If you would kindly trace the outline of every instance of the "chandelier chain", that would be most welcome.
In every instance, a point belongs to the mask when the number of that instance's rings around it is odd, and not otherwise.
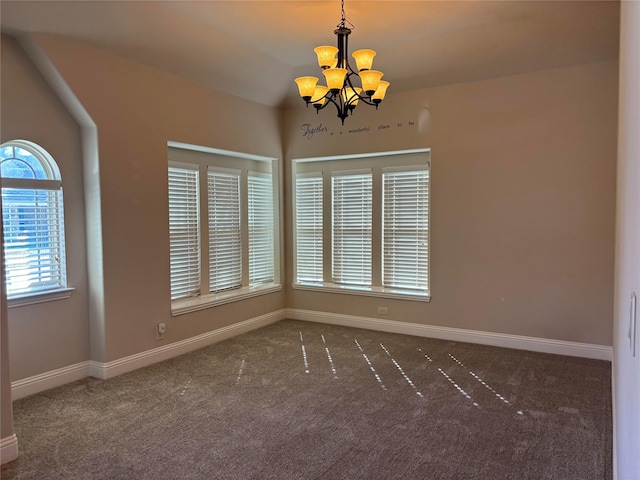
[[[341,20],[339,24],[338,23],[337,28],[348,28],[352,30],[356,27],[346,18],[346,16],[344,6],[344,0],[341,0]]]

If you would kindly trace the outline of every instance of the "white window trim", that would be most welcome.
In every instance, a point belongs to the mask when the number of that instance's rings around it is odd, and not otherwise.
[[[292,283],[292,289],[299,290],[343,294],[364,296],[382,298],[398,299],[425,302],[431,302],[431,296],[427,292],[415,290],[392,289],[379,286],[370,286],[366,287],[338,284],[325,282],[321,283],[304,282]]]
[[[176,300],[172,301],[171,316],[177,316],[221,305],[263,295],[280,291],[282,290],[282,285],[274,283],[259,284],[261,285],[243,287],[234,290],[222,292],[215,294],[208,294],[195,297]]]
[[[70,298],[75,289],[75,288],[68,287],[55,290],[49,290],[41,292],[36,292],[15,296],[7,300],[8,308],[12,308],[49,302],[66,299]]]

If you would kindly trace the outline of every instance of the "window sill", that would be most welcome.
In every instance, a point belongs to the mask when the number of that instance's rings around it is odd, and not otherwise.
[[[8,308],[12,308],[47,302],[70,298],[75,288],[63,288],[61,289],[24,294],[12,297],[7,299]]]
[[[177,316],[205,309],[224,304],[238,301],[262,295],[276,292],[282,290],[282,285],[273,283],[269,283],[253,287],[247,287],[218,294],[209,294],[201,296],[173,301],[171,305],[171,316]]]
[[[292,283],[292,289],[321,292],[354,295],[369,296],[379,298],[386,298],[425,302],[430,302],[431,298],[429,293],[417,291],[387,288],[379,286],[363,287],[348,285],[342,285],[331,283]]]

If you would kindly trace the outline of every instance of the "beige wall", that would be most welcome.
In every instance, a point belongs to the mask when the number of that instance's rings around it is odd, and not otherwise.
[[[312,108],[296,108],[285,112],[284,134],[287,192],[291,186],[291,159],[421,148],[432,148],[431,247],[431,303],[427,303],[289,290],[287,307],[442,326],[605,345],[612,344],[612,300],[615,199],[617,87],[617,62],[585,65],[403,93],[389,96],[376,113],[369,107],[358,107],[342,128],[331,106],[316,115]],[[287,242],[292,242],[290,196],[287,200]],[[288,287],[293,277],[291,252],[286,260]],[[319,129],[310,139],[304,135],[306,122]],[[389,306],[389,316],[379,317],[376,307]]]
[[[97,155],[100,175],[85,171],[86,199],[95,194],[100,210],[89,208],[89,263],[98,263],[90,278],[74,277],[77,290],[71,300],[25,308],[24,320],[17,325],[18,309],[10,310],[12,377],[13,381],[86,360],[109,362],[287,307],[377,318],[380,304],[390,307],[386,319],[605,345],[611,345],[617,76],[617,63],[593,64],[390,95],[377,113],[361,107],[342,130],[333,112],[298,108],[283,112],[210,90],[203,86],[57,37],[37,35],[32,43],[49,59],[97,126],[97,150],[77,126],[12,39],[3,37],[3,141],[9,138],[7,125],[23,125],[19,97],[43,120],[11,135],[36,141],[54,137],[60,146],[46,148],[66,165],[62,177],[71,179],[82,192],[81,155]],[[282,194],[286,211],[285,252],[291,252],[290,162],[292,158],[423,148],[432,148],[431,304],[290,290],[292,257],[286,257],[285,291],[175,317],[170,316],[167,220],[167,144],[169,140],[252,154],[281,158],[286,181]],[[310,139],[302,135],[301,123],[327,126]],[[165,341],[155,340],[155,324],[167,322]],[[77,233],[85,226],[77,214],[68,229]],[[49,129],[55,114],[61,117],[62,133]],[[85,254],[82,245],[72,252],[77,261]],[[87,298],[87,283],[100,286]],[[89,312],[99,311],[89,329]],[[367,127],[371,130],[350,134],[348,130]],[[75,310],[69,308],[82,299],[85,303]],[[82,208],[81,193],[73,208]],[[36,358],[31,353],[36,349],[43,353]]]
[[[46,149],[56,161],[61,171],[65,208],[65,231],[67,247],[67,273],[69,285],[75,289],[70,299],[8,309],[11,371],[12,381],[86,361],[89,357],[88,337],[89,333],[87,302],[87,282],[85,244],[84,209],[80,131],[77,124],[13,38],[2,35],[1,46],[2,64],[1,73],[0,138],[1,142],[17,139],[26,139],[37,143]]]
[[[277,111],[268,107],[219,93],[198,84],[53,36],[37,36],[35,39],[97,126],[100,179],[103,270],[104,330],[94,342],[104,346],[103,351],[91,358],[100,361],[110,361],[204,333],[273,311],[284,308],[284,292],[276,293],[175,317],[170,315],[167,177],[167,141],[174,141],[277,158],[281,157]],[[163,342],[156,341],[155,328],[160,321],[168,325]]]

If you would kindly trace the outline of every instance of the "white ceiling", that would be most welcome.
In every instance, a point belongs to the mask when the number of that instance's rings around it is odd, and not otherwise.
[[[336,45],[333,31],[340,19],[340,1],[248,1],[240,0],[218,1],[23,1],[1,0],[0,5],[1,32],[17,36],[35,32],[61,35],[210,86],[216,89],[272,106],[283,106],[299,100],[293,78],[303,75],[321,76],[312,48],[318,45]],[[490,1],[373,1],[345,0],[346,17],[355,27],[349,38],[351,52],[359,48],[374,48],[378,53],[373,67],[385,72],[385,79],[391,82],[389,93],[580,63],[616,59],[618,53],[619,1],[528,1],[512,0]]]

